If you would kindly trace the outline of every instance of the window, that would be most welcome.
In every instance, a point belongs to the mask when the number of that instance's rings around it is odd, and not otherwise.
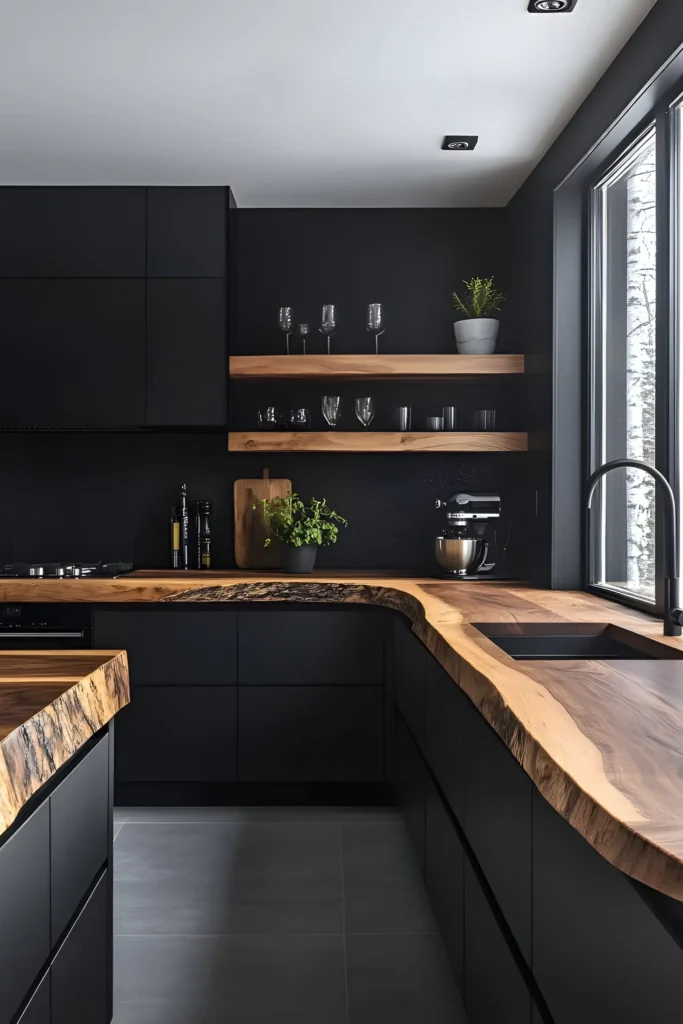
[[[655,466],[657,278],[657,192],[656,129],[652,125],[593,187],[591,196],[592,244],[591,273],[591,469],[618,458],[633,458]],[[645,602],[654,603],[656,570],[655,481],[639,470],[614,471],[603,479],[593,504],[589,556],[589,582]]]

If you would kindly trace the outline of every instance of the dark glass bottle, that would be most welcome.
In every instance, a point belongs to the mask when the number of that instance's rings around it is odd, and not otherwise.
[[[197,568],[202,570],[211,569],[211,524],[212,502],[208,500],[196,502],[196,531],[197,553]]]

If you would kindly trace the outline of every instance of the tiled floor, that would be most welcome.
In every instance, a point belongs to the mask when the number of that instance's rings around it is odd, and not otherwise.
[[[464,1024],[466,1018],[451,978],[429,904],[400,819],[391,811],[316,808],[192,809],[119,809],[115,834],[115,1024],[262,1024]]]

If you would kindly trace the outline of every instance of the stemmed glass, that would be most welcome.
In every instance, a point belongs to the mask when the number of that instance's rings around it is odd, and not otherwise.
[[[286,336],[286,354],[290,355],[290,345],[289,343],[293,325],[293,312],[291,307],[280,307],[279,311],[278,324],[279,328]]]
[[[321,407],[323,415],[328,425],[331,429],[335,429],[339,422],[341,411],[341,398],[338,396],[323,396],[321,403]]]
[[[356,416],[364,428],[370,427],[375,414],[375,405],[373,397],[356,398],[355,407]]]
[[[310,324],[299,324],[297,330],[298,334],[301,339],[302,345],[302,352],[305,356],[306,352],[306,339],[310,332]]]
[[[378,337],[385,332],[383,307],[381,303],[372,303],[368,305],[366,321],[366,330],[375,336],[375,346],[376,354],[378,354]]]
[[[331,336],[335,333],[337,326],[335,312],[335,306],[331,304],[327,304],[322,306],[321,325],[319,328],[320,333],[327,338],[327,354],[330,354],[331,348]]]

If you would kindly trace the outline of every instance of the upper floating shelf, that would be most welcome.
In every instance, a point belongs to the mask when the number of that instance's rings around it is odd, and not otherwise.
[[[464,355],[409,354],[369,355],[318,355],[230,356],[229,371],[232,378],[248,379],[261,378],[350,378],[421,380],[468,380],[524,374],[524,356],[520,354]]]

